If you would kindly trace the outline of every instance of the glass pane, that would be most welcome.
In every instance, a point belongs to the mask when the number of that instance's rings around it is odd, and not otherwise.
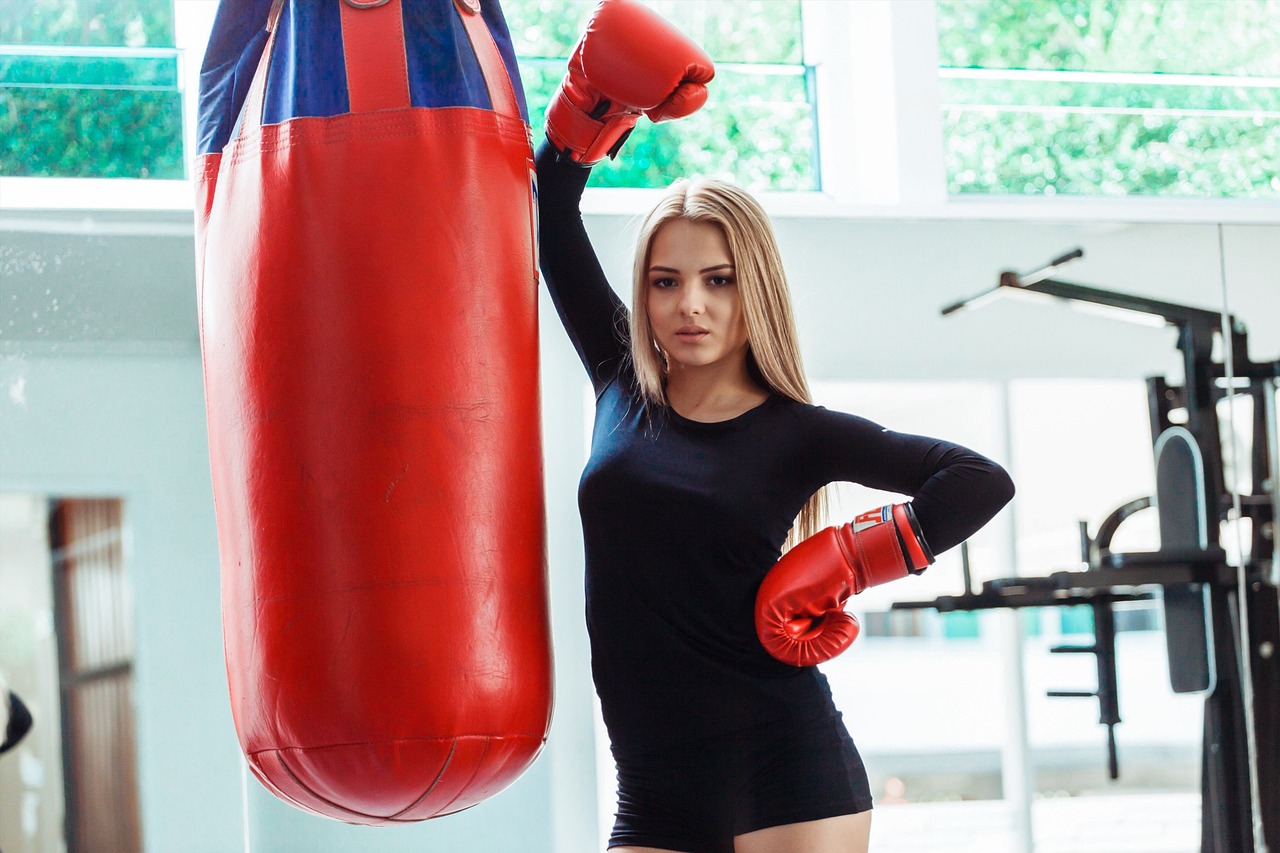
[[[641,122],[627,143],[626,155],[596,171],[595,186],[665,186],[678,176],[720,177],[755,190],[817,190],[815,129],[812,104],[807,98],[807,79],[802,73],[776,74],[721,68],[706,107],[679,125]]]
[[[181,179],[185,175],[181,144],[182,124],[181,95],[177,92],[132,91],[109,89],[23,88],[0,90],[0,176],[140,178]]]
[[[865,629],[853,650],[822,665],[837,704],[867,766],[877,805],[890,795],[915,803],[954,799],[979,800],[1000,798],[999,751],[1003,735],[999,701],[1004,680],[1000,655],[985,627],[986,615],[972,612],[941,613],[933,609],[891,610],[893,602],[929,600],[962,592],[963,576],[958,549],[950,549],[925,574],[868,589],[848,602]],[[815,401],[832,409],[855,413],[897,431],[944,437],[993,455],[1002,445],[1002,414],[999,387],[984,382],[847,382],[819,381],[812,383]],[[1013,573],[1008,561],[1008,528],[998,520],[975,535],[969,543],[975,584]],[[854,484],[840,484],[830,509],[829,524],[842,523],[868,509],[902,497]],[[938,713],[937,694],[950,697],[946,713]],[[938,849],[938,840],[955,835],[935,835],[932,845],[907,849]],[[891,838],[910,838],[909,832]]]
[[[937,0],[937,14],[941,67],[966,67],[1149,72],[1267,76],[1280,75],[1280,18],[1273,3],[1210,0],[973,0]]]
[[[1116,656],[1122,724],[1117,730],[1120,749],[1120,780],[1107,780],[1105,728],[1099,725],[1099,702],[1090,698],[1049,697],[1047,690],[1092,691],[1097,687],[1097,662],[1091,654],[1053,654],[1056,646],[1085,646],[1092,643],[1093,616],[1088,606],[1042,608],[1032,611],[1040,630],[1024,641],[1027,720],[1036,792],[1041,796],[1078,795],[1107,789],[1111,792],[1159,794],[1150,803],[1159,814],[1176,813],[1174,796],[1197,792],[1203,697],[1173,694],[1170,688],[1167,645],[1157,601],[1139,601],[1115,604]],[[1080,567],[1079,519],[1088,520],[1091,537],[1114,508],[1153,492],[1155,483],[1147,389],[1141,380],[1015,380],[1010,387],[1010,429],[1013,440],[1013,472],[1018,485],[1016,520],[1019,562],[1026,574],[1039,576]],[[1155,509],[1136,512],[1121,524],[1111,545],[1116,552],[1154,551],[1160,543]]]
[[[769,64],[800,64],[803,60],[800,4],[794,0],[713,0],[691,3],[686,0],[651,0],[646,4],[673,22],[700,44],[718,62]]]
[[[1280,198],[1280,15],[1272,4],[1197,0],[1144,0],[1140,2],[1087,2],[1072,0],[938,0],[941,91],[950,193],[984,193]]]
[[[1280,198],[1280,123],[1270,119],[1226,115],[1189,117],[1058,110],[1035,112],[1004,111],[990,108],[950,108],[943,112],[949,192],[954,193],[1061,194],[1107,196],[1134,194],[1162,196]]]
[[[0,1],[0,45],[63,45],[151,47],[174,46],[174,20],[172,0],[24,0],[20,2]]]
[[[720,67],[706,106],[695,115],[677,122],[655,124],[643,119],[626,142],[625,153],[614,161],[607,161],[594,169],[592,187],[664,187],[680,176],[720,177],[754,190],[817,190],[815,125],[808,77],[802,66],[762,69],[752,66]],[[563,76],[564,60],[521,60],[521,73],[537,140],[543,136],[545,108]]]
[[[512,39],[514,50],[519,58],[546,58],[562,60],[559,64],[563,74],[563,60],[569,56],[579,38],[588,15],[595,4],[593,0],[503,0],[501,5]],[[530,86],[526,79],[525,86]]]
[[[172,0],[31,0],[22,3],[0,2],[0,175],[52,177],[112,177],[182,179],[186,173],[182,148],[182,99],[179,86]]]
[[[690,119],[655,125],[643,119],[627,141],[624,155],[595,169],[592,187],[664,187],[680,176],[720,177],[754,190],[816,190],[819,185],[811,76],[802,62],[800,6],[797,2],[719,2],[679,3],[660,0],[649,5],[700,43],[716,61],[716,76],[707,105]],[[507,0],[504,9],[520,61],[521,74],[536,139],[542,139],[545,108],[564,75],[566,61],[594,4],[588,0]]]
[[[802,32],[800,5],[796,0],[706,0],[699,2],[672,0],[651,0],[645,4],[673,23],[692,38],[719,63],[798,64],[802,62]],[[533,58],[567,58],[578,40],[586,20],[595,5],[595,0],[504,0],[502,4],[518,56]]]

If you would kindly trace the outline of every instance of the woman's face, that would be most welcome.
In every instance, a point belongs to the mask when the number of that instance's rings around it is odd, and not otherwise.
[[[746,359],[747,333],[732,256],[724,233],[717,224],[674,219],[659,228],[651,242],[647,285],[647,311],[657,343],[668,359],[669,369],[695,368]]]

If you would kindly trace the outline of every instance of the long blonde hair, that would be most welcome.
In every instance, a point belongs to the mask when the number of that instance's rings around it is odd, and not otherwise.
[[[651,405],[668,406],[665,387],[666,361],[656,342],[647,310],[648,269],[653,238],[661,227],[674,219],[714,224],[724,232],[730,251],[748,335],[748,370],[765,382],[772,391],[800,402],[813,402],[802,364],[788,284],[772,226],[758,202],[745,191],[724,181],[702,179],[676,181],[641,224],[635,256],[630,334],[631,359],[642,397]],[[783,551],[822,528],[827,513],[827,488],[822,488],[807,500],[789,533]]]

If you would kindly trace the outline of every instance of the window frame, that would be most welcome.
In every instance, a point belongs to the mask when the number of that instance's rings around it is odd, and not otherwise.
[[[846,3],[800,0],[804,19],[805,63],[813,66],[816,79],[820,191],[770,191],[757,194],[771,215],[794,218],[1109,221],[1174,223],[1280,224],[1280,201],[1253,199],[948,195],[945,171],[935,4],[868,0]],[[192,210],[194,194],[189,180],[0,177],[2,209]],[[217,9],[217,0],[175,1],[175,46],[180,50],[186,160],[192,159],[200,60]],[[584,197],[583,211],[590,215],[641,215],[651,207],[660,190],[591,188]]]

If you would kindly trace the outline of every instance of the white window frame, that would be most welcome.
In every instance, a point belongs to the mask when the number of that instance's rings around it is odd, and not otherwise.
[[[763,192],[758,195],[773,216],[863,219],[913,219],[1168,222],[1247,224],[1280,224],[1280,201],[1252,199],[947,195],[939,82],[936,4],[914,0],[802,0],[806,59],[816,70],[821,192]],[[190,180],[46,178],[0,177],[0,210],[191,210],[194,196]],[[217,0],[182,0],[174,3],[176,45],[181,55],[184,102],[184,142],[188,163],[194,159],[196,98],[200,61],[217,8]],[[642,214],[651,206],[659,191],[630,189],[589,189],[583,202],[587,214]]]
[[[123,178],[82,178],[0,177],[0,210],[44,210],[193,211],[194,191],[190,180],[170,180]],[[197,98],[201,60],[218,6],[218,0],[177,0],[172,3],[174,13],[175,45],[179,54],[179,83],[183,106],[183,150],[188,172],[194,159]]]

